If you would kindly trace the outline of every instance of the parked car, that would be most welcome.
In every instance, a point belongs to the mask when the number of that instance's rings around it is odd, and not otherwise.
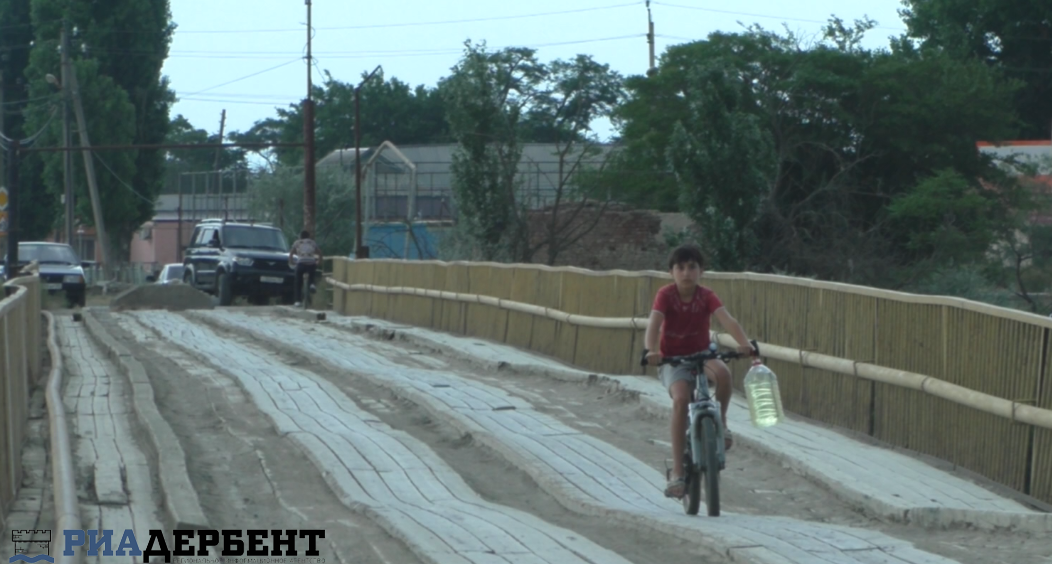
[[[170,284],[182,283],[185,269],[182,263],[171,263],[164,266],[157,276],[147,276],[147,281],[165,285]]]
[[[84,306],[86,302],[86,282],[83,268],[83,264],[71,246],[67,244],[44,242],[20,242],[18,246],[18,264],[21,268],[33,261],[37,261],[39,268],[39,274],[45,289],[49,295],[64,293],[69,307]],[[4,267],[0,264],[0,276],[6,278]],[[8,262],[5,254],[3,264]]]
[[[184,283],[217,296],[221,305],[230,305],[238,296],[246,296],[253,305],[265,305],[271,297],[278,297],[286,304],[292,304],[294,271],[288,261],[289,247],[284,234],[278,228],[265,224],[216,220],[205,220],[196,225],[184,258]]]

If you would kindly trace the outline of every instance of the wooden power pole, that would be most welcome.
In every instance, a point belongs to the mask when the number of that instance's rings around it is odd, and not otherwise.
[[[84,161],[97,238],[99,245],[101,257],[105,272],[111,271],[112,265],[109,259],[110,255],[109,241],[106,235],[101,204],[99,197],[92,152],[78,85],[75,72],[69,72],[69,81],[82,149],[82,153]]]

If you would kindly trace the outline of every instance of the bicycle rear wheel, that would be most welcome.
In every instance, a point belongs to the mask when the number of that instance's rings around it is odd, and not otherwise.
[[[719,465],[717,443],[718,438],[714,420],[709,417],[704,417],[701,422],[703,456],[705,461],[703,475],[705,486],[705,495],[708,515],[714,517],[720,515],[719,478]]]

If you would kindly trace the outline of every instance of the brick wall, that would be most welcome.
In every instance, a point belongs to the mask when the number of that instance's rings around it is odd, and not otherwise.
[[[608,206],[604,211],[600,205],[596,204],[585,208],[573,220],[573,226],[589,226],[599,218],[593,229],[575,244],[561,251],[556,259],[555,266],[573,266],[596,270],[610,270],[614,269],[635,270],[654,269],[663,270],[668,250],[662,236],[663,215],[645,210],[634,210],[621,207]],[[532,245],[541,245],[546,237],[552,213],[551,209],[532,211],[529,217]],[[560,210],[558,224],[563,225],[576,209],[576,205],[569,205]],[[548,262],[548,248],[543,246],[534,256],[534,262],[544,264]],[[572,230],[562,230],[563,235]]]

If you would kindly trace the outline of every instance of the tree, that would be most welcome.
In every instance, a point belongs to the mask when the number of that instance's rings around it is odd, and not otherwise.
[[[54,100],[52,87],[43,80],[46,74],[59,75],[60,63],[58,49],[63,24],[73,33],[71,58],[81,89],[81,98],[92,144],[159,144],[166,138],[169,122],[169,108],[175,98],[160,70],[165,60],[174,27],[171,22],[168,0],[120,0],[90,3],[69,3],[62,0],[35,0],[31,6],[35,40],[26,74],[32,97],[44,100],[31,105],[27,111],[27,123],[43,126]],[[95,153],[100,199],[104,204],[103,216],[116,256],[126,257],[132,233],[153,216],[155,199],[163,184],[164,154],[159,149]],[[48,190],[55,194],[62,194],[61,155],[53,153],[41,157],[43,178]],[[77,183],[77,213],[86,223],[93,224],[80,159],[74,159]],[[59,144],[59,123],[54,123],[46,134],[48,144]]]
[[[624,96],[621,75],[585,55],[546,64],[538,62],[533,49],[509,48],[494,52],[467,42],[464,56],[439,88],[446,96],[446,109],[451,131],[458,144],[452,163],[453,185],[466,234],[479,245],[484,260],[503,259],[530,262],[540,250],[546,250],[546,262],[554,265],[560,253],[576,243],[595,227],[606,209],[605,202],[596,210],[586,196],[598,194],[594,172],[606,157],[590,125],[598,118],[610,116]],[[557,170],[551,180],[554,188],[549,205],[543,211],[527,210],[518,194],[518,168],[522,153],[522,142],[537,141],[552,143]],[[531,214],[540,219],[541,228],[531,227]]]
[[[713,268],[722,270],[743,269],[755,257],[758,244],[755,222],[761,214],[761,204],[771,191],[776,162],[771,136],[761,125],[749,84],[737,73],[728,72],[729,65],[718,58],[706,62],[689,73],[688,111],[682,120],[675,124],[668,148],[668,159],[679,183],[681,208],[698,224],[712,260]]]
[[[0,0],[0,86],[2,86],[4,104],[0,108],[3,112],[4,134],[11,138],[22,138],[26,135],[22,127],[23,119],[20,110],[28,95],[23,74],[29,62],[29,48],[33,40],[33,34],[30,13],[30,0]]]
[[[247,150],[239,148],[225,148],[223,149],[175,149],[167,152],[167,166],[170,171],[196,171],[223,170],[233,167],[245,167]],[[172,118],[168,133],[165,140],[165,144],[191,145],[196,144],[217,144],[222,142],[218,134],[211,134],[203,129],[196,128],[181,114]]]
[[[519,260],[527,253],[528,235],[526,223],[516,198],[516,177],[521,154],[520,127],[537,93],[537,87],[544,80],[546,69],[536,59],[534,49],[510,48],[488,53],[484,44],[476,45],[466,42],[465,54],[442,84],[450,130],[458,145],[453,155],[451,167],[453,189],[466,231],[479,246],[485,261],[504,259]]]
[[[964,60],[980,61],[1003,72],[1008,77],[1021,81],[1024,85],[1015,95],[1015,109],[1025,125],[1021,132],[1024,139],[1047,139],[1052,118],[1052,54],[1052,4],[1027,0],[902,0],[906,8],[900,11],[908,28],[908,37],[920,40],[924,46],[939,49],[951,56]]]
[[[347,256],[354,247],[355,229],[337,227],[346,224],[347,217],[353,217],[355,208],[355,193],[352,177],[342,174],[336,167],[322,167],[316,171],[316,200],[317,204],[316,233],[312,234],[327,256]],[[249,208],[252,216],[279,226],[290,242],[297,239],[303,224],[302,192],[303,180],[302,168],[281,167],[273,172],[259,171],[252,180],[252,187],[250,191]]]
[[[375,147],[387,139],[398,145],[450,142],[447,125],[444,118],[443,100],[436,90],[418,86],[414,89],[395,78],[388,80],[379,75],[362,85],[359,104],[362,123],[360,134],[362,147]],[[354,85],[334,79],[327,70],[323,84],[314,86],[312,93],[315,101],[315,155],[319,160],[336,149],[354,146]],[[228,136],[236,142],[277,143],[297,143],[303,141],[303,126],[302,103],[277,109],[277,117],[260,120],[245,132],[233,132]],[[278,165],[303,166],[303,150],[299,148],[278,148],[274,149],[253,150],[270,162],[272,168]]]
[[[602,163],[604,156],[599,141],[590,126],[596,119],[610,116],[624,96],[622,77],[605,65],[594,61],[590,56],[579,55],[570,61],[555,60],[547,66],[545,77],[524,124],[535,140],[542,132],[554,144],[558,170],[554,179],[555,191],[553,203],[546,209],[542,234],[530,234],[532,246],[524,258],[531,260],[540,249],[546,249],[547,264],[554,265],[560,253],[576,244],[593,229],[603,217],[608,201],[604,199],[598,210],[592,209],[590,214],[582,214],[590,205],[585,186],[579,181],[595,170],[586,170],[594,166],[596,159]]]
[[[633,99],[619,111],[624,147],[659,180],[628,186],[652,191],[651,199],[668,203],[680,190],[666,181],[669,170],[699,186],[712,186],[711,194],[693,204],[693,209],[706,210],[704,202],[713,202],[712,214],[739,219],[725,224],[729,234],[748,224],[748,213],[758,213],[735,252],[747,255],[749,236],[755,238],[752,268],[866,283],[887,283],[886,274],[916,257],[889,214],[889,204],[941,170],[951,169],[968,181],[971,190],[996,170],[976,149],[975,141],[1011,139],[1016,121],[1011,102],[1015,84],[979,62],[959,60],[937,50],[912,47],[908,42],[895,42],[889,50],[870,51],[859,48],[859,39],[872,22],[856,22],[853,28],[833,19],[822,42],[806,46],[791,34],[783,36],[755,27],[738,34],[713,33],[705,40],[672,47],[663,55],[656,76],[629,79]],[[763,174],[729,165],[745,150],[741,165],[772,171],[766,194],[752,191]],[[763,168],[764,143],[746,141],[751,136],[770,139],[775,163],[771,169]],[[726,181],[722,176],[736,173],[751,178]],[[750,187],[743,198],[738,182]]]
[[[29,64],[30,48],[34,39],[30,7],[30,0],[0,0],[0,76],[2,83],[4,105],[0,109],[3,114],[4,134],[11,138],[25,139],[35,131],[26,131],[23,113],[30,95],[24,72]],[[36,180],[40,177],[41,165],[39,161],[23,154],[20,169],[20,203],[18,212],[20,216],[20,240],[41,240],[54,228],[58,201],[54,194],[42,188]],[[6,178],[1,178],[0,184],[6,184]]]

